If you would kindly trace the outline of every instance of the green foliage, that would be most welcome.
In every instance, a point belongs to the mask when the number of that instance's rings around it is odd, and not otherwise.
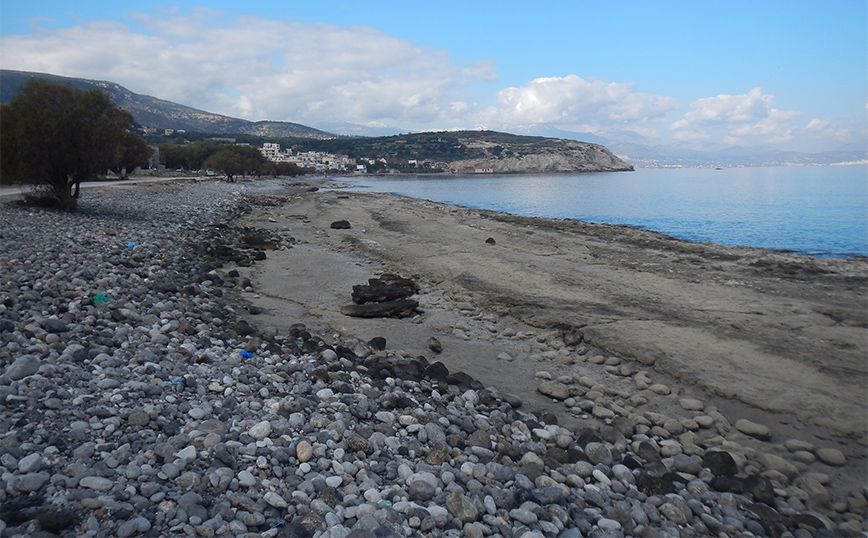
[[[300,167],[295,163],[289,162],[273,162],[269,161],[263,169],[263,173],[275,177],[284,177],[282,176],[294,177],[306,172],[307,170]]]
[[[209,157],[203,163],[203,168],[217,171],[225,175],[230,182],[234,182],[237,175],[245,175],[249,173],[258,174],[263,172],[268,165],[268,161],[257,148],[246,146],[224,146]]]
[[[75,210],[80,182],[97,177],[124,160],[125,147],[134,148],[138,146],[126,135],[133,122],[129,113],[112,104],[108,95],[97,89],[85,91],[32,78],[25,84],[14,99],[0,107],[0,173],[5,181],[15,181],[45,185],[60,208]]]
[[[199,170],[203,168],[203,163],[218,151],[225,146],[208,141],[201,141],[190,144],[183,145],[171,144],[158,144],[161,159],[167,169]]]
[[[147,165],[153,151],[142,138],[130,132],[125,132],[122,137],[121,152],[117,160],[109,169],[121,179],[126,179],[129,172],[143,166]]]

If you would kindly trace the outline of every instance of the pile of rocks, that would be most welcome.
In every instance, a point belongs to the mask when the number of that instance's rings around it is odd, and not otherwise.
[[[831,536],[860,534],[865,497],[851,496],[852,510],[834,521],[804,505],[794,507],[749,453],[732,451],[725,440],[713,447],[693,445],[662,416],[649,420],[594,411],[586,429],[567,430],[554,418],[523,414],[521,401],[429,359],[387,350],[386,340],[330,342],[288,319],[284,329],[258,328],[241,321],[228,297],[249,286],[215,249],[233,218],[280,189],[280,182],[234,185],[213,183],[107,192],[82,200],[78,214],[55,213],[5,206],[0,217],[0,366],[0,536],[299,536],[323,538],[433,536],[503,537],[658,536]],[[588,390],[571,395],[572,380],[549,380],[565,385],[573,408],[584,410],[587,402],[603,402]],[[246,250],[241,263],[257,259]],[[718,421],[712,409],[701,413]]]
[[[412,280],[389,273],[385,273],[379,277],[369,279],[367,284],[353,286],[352,297],[354,304],[342,307],[341,312],[345,315],[356,317],[407,317],[414,313],[419,305],[419,301],[409,298],[420,290],[417,283]]]

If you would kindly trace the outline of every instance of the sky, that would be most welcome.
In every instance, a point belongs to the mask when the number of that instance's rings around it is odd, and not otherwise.
[[[312,0],[206,1],[137,1],[3,0],[0,4],[0,64],[2,68],[112,81],[134,91],[212,112],[252,120],[291,121],[336,132],[342,124],[391,127],[403,132],[476,128],[535,134],[546,129],[592,134],[613,140],[690,146],[763,146],[802,151],[823,151],[856,142],[868,146],[868,7],[866,0],[800,1],[553,0],[531,3],[526,0],[354,1]]]

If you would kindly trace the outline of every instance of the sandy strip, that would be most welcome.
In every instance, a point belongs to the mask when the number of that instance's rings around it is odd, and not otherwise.
[[[564,406],[537,394],[534,373],[544,370],[556,375],[596,376],[606,367],[593,356],[616,357],[683,395],[693,394],[728,410],[734,423],[741,416],[766,424],[783,438],[835,439],[864,460],[868,402],[868,260],[821,259],[751,248],[691,243],[628,227],[513,216],[388,195],[340,191],[295,194],[290,204],[249,215],[240,224],[277,230],[299,242],[289,250],[270,252],[268,260],[250,269],[256,294],[245,297],[267,310],[255,318],[260,325],[280,326],[298,319],[323,331],[364,340],[383,335],[392,349],[434,357],[425,344],[431,335],[443,341],[444,352],[436,358],[493,386],[521,397],[532,407],[564,413]],[[349,304],[353,284],[361,284],[385,270],[418,279],[423,288],[419,298],[423,314],[413,319],[358,319],[340,315],[340,306]],[[351,222],[351,230],[330,229],[330,223],[343,218]],[[579,335],[583,344],[563,345]]]

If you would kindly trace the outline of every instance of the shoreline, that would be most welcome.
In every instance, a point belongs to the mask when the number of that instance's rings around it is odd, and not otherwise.
[[[555,173],[540,185],[541,190],[527,189],[522,181],[514,181],[505,176],[474,186],[451,185],[448,178],[431,178],[435,183],[428,186],[423,178],[405,181],[393,178],[357,178],[352,181],[354,189],[365,192],[404,193],[418,198],[501,212],[547,218],[570,218],[585,222],[617,224],[663,233],[692,242],[710,242],[731,246],[750,246],[776,251],[791,252],[814,257],[855,258],[868,256],[868,247],[861,232],[865,226],[864,216],[858,210],[839,214],[832,204],[841,203],[842,198],[816,199],[815,205],[824,210],[815,217],[805,213],[793,198],[804,195],[799,191],[786,190],[777,194],[781,201],[793,202],[798,219],[789,218],[778,201],[761,207],[737,197],[766,200],[763,186],[748,190],[749,194],[731,186],[744,182],[783,181],[783,174],[791,174],[790,167],[776,167],[772,172],[759,169],[734,169],[732,173],[705,171],[700,176],[686,168],[683,172],[661,169],[640,169],[636,177],[607,175],[600,190],[576,186],[584,183],[580,174],[574,174],[571,181],[561,181]],[[789,185],[805,182],[808,191],[818,186],[815,182],[827,174],[849,185],[840,193],[859,207],[858,173],[832,174],[833,169],[825,169],[795,175]],[[709,183],[721,189],[720,196],[731,194],[736,198],[735,206],[725,210],[718,201],[708,207],[708,216],[690,209],[696,204],[709,204],[712,191],[698,190],[695,184]],[[629,192],[647,185],[658,185],[663,192],[681,189],[694,193],[690,197],[675,196],[676,205],[643,189],[632,196]],[[589,198],[588,202],[564,203],[558,200],[562,196]],[[619,190],[605,186],[611,182],[627,189],[619,201]],[[663,214],[647,209],[661,203]],[[835,227],[841,227],[839,235],[834,232]],[[641,200],[651,197],[644,206]],[[498,194],[504,188],[509,194]],[[460,192],[457,200],[453,191]],[[484,194],[490,188],[491,195]]]
[[[800,330],[839,326],[843,328],[840,340],[824,348],[822,343],[812,351],[821,354],[824,349],[845,348],[838,354],[851,357],[843,369],[842,382],[851,374],[866,375],[858,357],[866,350],[862,339],[868,316],[860,311],[860,303],[867,303],[865,284],[868,280],[868,261],[860,258],[815,258],[794,253],[750,247],[731,247],[710,243],[694,243],[655,232],[634,227],[520,216],[445,204],[387,194],[360,193],[337,190],[306,195],[314,198],[327,197],[323,203],[312,202],[303,206],[305,210],[320,211],[321,222],[313,225],[321,248],[360,254],[366,263],[377,263],[419,275],[437,285],[451,278],[477,279],[467,285],[453,285],[460,293],[477,295],[486,301],[482,306],[508,311],[517,319],[536,320],[544,326],[561,326],[585,330],[585,340],[604,339],[607,324],[633,321],[666,322],[663,310],[672,306],[658,305],[643,314],[635,299],[619,297],[609,303],[598,296],[582,296],[585,306],[599,306],[603,311],[574,314],[572,319],[555,320],[556,315],[544,314],[543,310],[560,308],[551,297],[541,297],[539,289],[533,291],[540,304],[519,304],[520,300],[503,295],[507,289],[483,283],[478,274],[467,274],[454,259],[449,267],[435,265],[435,275],[425,272],[433,269],[414,262],[411,249],[393,250],[405,242],[404,233],[410,243],[432,240],[433,235],[414,235],[413,224],[461,213],[481,224],[464,224],[465,230],[478,232],[486,222],[502,228],[521,227],[526,235],[541,234],[541,243],[549,242],[522,260],[540,265],[540,260],[555,260],[561,255],[579,275],[594,277],[602,270],[626,271],[628,276],[615,276],[615,281],[651,276],[653,286],[666,284],[666,272],[675,272],[669,265],[688,263],[699,267],[682,268],[673,278],[679,285],[694,286],[677,299],[701,313],[708,306],[694,302],[724,301],[722,295],[744,291],[746,296],[737,298],[743,306],[749,302],[775,299],[774,295],[789,294],[788,300],[805,295],[806,306],[828,320],[791,307],[790,316],[803,319],[782,321],[781,325],[770,327],[778,334],[764,342],[765,335],[749,335],[745,338],[723,332],[720,336],[763,346],[753,352],[774,353],[775,347],[784,345],[784,340]],[[501,241],[476,254],[472,252],[474,243],[457,246],[453,252],[444,244],[457,238],[448,236],[432,247],[444,252],[425,253],[425,258],[460,255],[471,265],[492,261],[484,256],[504,251]],[[360,231],[329,230],[324,220],[340,218],[338,212],[364,198],[374,200],[360,217],[367,220]],[[609,249],[620,257],[609,260],[600,255],[607,243],[624,243],[627,250]],[[289,219],[262,226],[267,229],[283,228],[290,233],[299,229],[285,224],[301,217],[293,214]],[[810,297],[803,290],[813,285],[826,285],[827,292]],[[567,234],[577,241],[560,245],[551,243],[551,236]],[[836,297],[837,303],[828,303],[828,296],[842,282],[845,296]],[[713,319],[692,320],[678,318],[681,323],[697,325],[719,322]],[[654,357],[639,358],[636,351],[627,355],[646,365],[655,365]],[[810,363],[799,350],[789,349],[783,356],[802,357],[803,362]],[[392,220],[385,216],[385,211],[408,213]],[[262,213],[243,222],[262,225]],[[520,271],[514,260],[506,260],[510,271]],[[716,290],[704,290],[702,280],[707,278]],[[571,258],[565,251],[574,246],[581,252]],[[709,267],[703,267],[699,258],[709,256]],[[852,292],[863,294],[852,305]],[[504,234],[520,237],[514,229]],[[786,409],[771,407],[767,411],[781,411]],[[522,243],[520,249],[534,248]],[[738,282],[734,277],[751,279]],[[447,219],[436,224],[442,228]],[[643,293],[650,293],[647,289],[637,288]],[[698,295],[700,299],[691,298],[690,293]],[[786,313],[770,311],[782,317]],[[313,218],[302,210],[306,219]],[[824,369],[836,369],[825,364]],[[752,288],[760,288],[754,295]]]
[[[324,183],[286,180],[243,183],[155,184],[106,189],[103,197],[84,198],[79,214],[10,208],[4,217],[0,329],[8,340],[0,350],[4,460],[4,513],[16,514],[6,532],[23,536],[50,525],[105,536],[138,532],[275,536],[283,525],[313,533],[365,531],[389,521],[394,536],[443,535],[444,526],[470,535],[606,531],[621,536],[684,528],[697,535],[780,534],[780,529],[836,529],[847,537],[865,530],[865,435],[845,421],[852,437],[835,434],[840,424],[813,424],[792,413],[766,413],[656,371],[669,359],[613,352],[606,325],[626,334],[650,304],[662,319],[673,313],[660,298],[682,286],[678,300],[698,296],[696,290],[723,285],[728,293],[779,293],[825,285],[799,301],[863,291],[865,264],[774,256],[738,261],[707,245],[693,246],[648,232],[504,215],[391,196],[313,190]],[[391,270],[417,281],[421,311],[409,318],[361,319],[341,315],[353,286]],[[857,315],[832,303],[816,320],[840,320],[822,328],[837,339],[849,335],[848,321],[865,334]],[[716,253],[725,277],[738,276],[742,283],[702,282],[700,254]],[[419,375],[413,368],[442,361],[452,376]],[[718,467],[707,457],[728,452],[734,468]],[[778,319],[791,297],[770,306]],[[342,217],[353,223],[348,230],[329,226]],[[639,282],[650,279],[657,302]],[[428,341],[434,335],[441,344],[439,353]],[[788,326],[790,339],[805,328]],[[595,295],[575,296],[573,286]],[[688,502],[701,504],[702,518]]]
[[[868,264],[864,259],[817,258],[756,248],[693,243],[635,228],[511,215],[389,195],[336,190],[294,195],[287,206],[260,210],[241,219],[243,225],[264,228],[296,239],[291,249],[275,253],[248,272],[256,291],[243,297],[266,312],[247,318],[270,324],[287,312],[342,337],[369,338],[380,335],[407,355],[432,353],[424,345],[429,333],[453,347],[453,353],[434,357],[493,386],[515,393],[542,412],[558,412],[574,424],[597,419],[585,409],[578,412],[538,394],[539,371],[553,376],[596,377],[621,404],[640,391],[633,375],[646,370],[670,392],[645,407],[677,411],[677,395],[689,394],[717,405],[734,423],[742,417],[768,426],[778,443],[789,437],[840,446],[865,478],[866,417],[865,322],[865,286]],[[339,314],[340,305],[349,303],[350,287],[386,271],[419,279],[424,290],[419,298],[423,313],[414,320],[355,320]],[[346,218],[353,226],[348,230],[331,230],[330,222]],[[565,333],[581,334],[581,344],[564,345]],[[467,355],[480,357],[479,365],[461,361]],[[310,297],[299,291],[310,287],[322,291]],[[630,376],[610,374],[623,366]],[[842,481],[853,484],[844,473],[835,473]],[[495,245],[485,244],[486,237],[495,237]],[[555,276],[539,276],[553,269]]]

